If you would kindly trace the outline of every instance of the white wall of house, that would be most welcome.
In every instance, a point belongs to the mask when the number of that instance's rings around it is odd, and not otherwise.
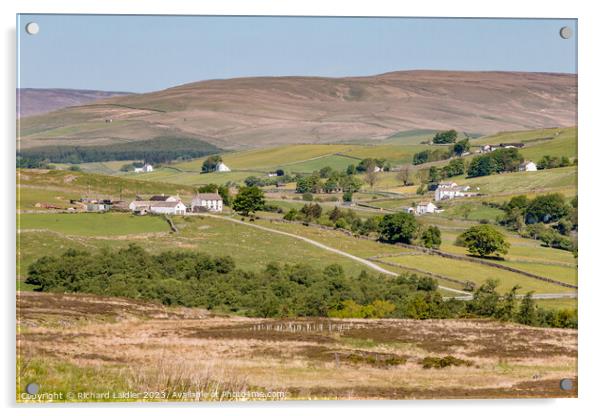
[[[173,207],[150,206],[150,212],[159,214],[178,215],[182,215],[186,213],[186,206],[181,202],[180,202]]]
[[[229,167],[222,162],[218,164],[216,170],[218,172],[230,172],[231,170]]]
[[[417,205],[416,209],[416,213],[419,215],[430,213],[434,213],[437,208],[433,203],[429,202],[428,204],[424,205],[421,204]]]
[[[210,211],[219,212],[223,211],[223,201],[221,200],[208,200],[202,199],[199,204],[195,204],[191,206],[191,207],[194,212],[194,208],[198,206],[203,207]]]

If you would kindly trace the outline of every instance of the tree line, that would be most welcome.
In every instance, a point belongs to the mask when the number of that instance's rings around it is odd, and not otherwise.
[[[560,327],[577,327],[576,311],[545,311],[537,308],[530,295],[518,302],[515,288],[501,296],[496,290],[497,282],[489,281],[476,290],[473,301],[445,300],[437,290],[436,280],[411,274],[403,274],[395,277],[374,275],[364,270],[354,276],[345,273],[339,264],[331,264],[320,270],[308,265],[271,263],[258,273],[237,268],[235,262],[230,256],[216,256],[190,251],[166,251],[156,254],[150,254],[138,245],[131,244],[126,248],[101,250],[97,252],[70,249],[57,256],[43,256],[29,266],[26,283],[36,286],[35,290],[48,292],[87,293],[157,301],[163,304],[197,307],[249,316],[272,317],[334,316],[343,317],[360,313],[364,317],[428,319],[483,317],[520,322],[529,325]]]
[[[148,163],[162,163],[176,160],[196,158],[221,151],[218,147],[198,139],[184,137],[164,136],[146,140],[98,146],[72,146],[68,145],[44,146],[21,150],[18,155],[22,160],[21,164],[35,165],[49,162],[56,163],[70,163],[74,164],[92,162],[99,162],[115,160],[142,160]],[[38,166],[22,166],[26,167],[40,167]]]

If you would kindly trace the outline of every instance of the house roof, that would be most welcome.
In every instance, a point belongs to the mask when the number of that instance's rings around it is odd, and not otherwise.
[[[427,206],[433,202],[430,201],[422,201],[418,203],[418,206]]]
[[[166,200],[171,197],[168,195],[153,195],[155,196],[150,196],[152,197],[148,200],[151,201],[166,201]]]
[[[192,203],[197,203],[203,200],[223,200],[221,196],[217,193],[199,193],[193,198]]]
[[[181,204],[181,201],[154,201],[148,200],[150,201],[134,201],[132,202],[136,208],[140,208],[161,207],[166,207],[171,208],[175,207],[179,204]]]

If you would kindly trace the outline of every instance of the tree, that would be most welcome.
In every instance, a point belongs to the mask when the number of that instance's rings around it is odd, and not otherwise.
[[[439,248],[442,241],[441,238],[441,233],[439,228],[435,226],[430,226],[421,232],[420,239],[423,246],[429,248]]]
[[[520,323],[526,325],[534,325],[537,323],[537,319],[535,302],[532,297],[533,292],[528,292],[523,298],[520,303],[519,308],[516,319]]]
[[[346,170],[346,174],[348,175],[352,175],[356,173],[356,168],[354,164],[351,164],[347,166]]]
[[[319,170],[319,174],[320,178],[329,178],[332,174],[334,171],[332,167],[328,166],[324,166]]]
[[[408,186],[412,184],[411,177],[411,171],[408,165],[404,167],[403,166],[399,172],[398,172],[396,176],[399,181],[403,183],[404,186]]]
[[[329,193],[335,192],[339,189],[339,185],[337,180],[335,178],[331,177],[326,180],[326,181],[323,186],[323,188],[324,192]]]
[[[470,254],[477,255],[482,257],[496,254],[499,256],[507,254],[510,244],[505,241],[504,235],[492,226],[485,224],[474,226],[467,230],[458,237],[458,244],[467,248]]]
[[[435,135],[432,140],[434,144],[442,144],[455,143],[455,142],[457,138],[458,134],[456,130],[447,130],[449,131],[437,132]]]
[[[528,205],[525,210],[526,222],[530,224],[539,222],[548,223],[557,221],[569,215],[570,211],[563,195],[555,193],[535,197]]]
[[[469,139],[467,138],[465,139],[460,141],[451,146],[451,149],[453,153],[457,156],[461,156],[462,154],[470,149]]]
[[[341,211],[336,205],[335,207],[329,214],[329,218],[332,222],[336,223],[336,221],[344,216],[342,209]]]
[[[356,169],[357,172],[363,172],[374,171],[376,167],[382,168],[385,163],[385,159],[366,158],[362,160],[361,160]]]
[[[487,176],[496,173],[517,171],[520,164],[524,159],[520,154],[516,148],[502,148],[485,155],[478,156],[472,159],[467,171],[469,177]]]
[[[515,284],[510,291],[506,293],[501,301],[499,306],[495,314],[495,318],[505,321],[509,321],[513,319],[514,315],[516,300],[516,293],[521,287]]]
[[[365,182],[373,189],[378,180],[378,176],[377,173],[372,170],[368,170],[364,176]]]
[[[437,167],[433,166],[432,165],[429,169],[428,174],[428,180],[429,184],[437,184],[439,183],[441,179],[441,175],[440,171]]]
[[[197,192],[200,193],[213,193],[217,192],[218,188],[218,185],[216,184],[211,183],[209,184],[202,185],[197,188]]]
[[[418,224],[415,217],[411,214],[400,212],[401,213],[389,214],[384,216],[379,225],[380,239],[383,241],[390,243],[396,243],[400,242],[409,244],[416,235],[418,228]]]
[[[319,177],[311,175],[313,176],[302,177],[297,180],[296,191],[298,193],[308,193],[315,192],[318,184],[319,184]]]
[[[441,169],[443,176],[447,177],[451,177],[465,174],[465,164],[463,159],[454,159],[447,165]]]
[[[254,187],[265,186],[264,181],[260,178],[256,176],[250,176],[246,178],[245,178],[244,182],[247,187]]]
[[[497,280],[487,279],[485,283],[476,290],[472,300],[468,303],[468,311],[477,315],[484,316],[492,316],[497,312],[499,300],[499,295],[496,290],[499,282]]]
[[[346,202],[352,202],[353,196],[353,192],[349,191],[345,191],[343,195],[343,201]]]
[[[305,204],[300,211],[308,220],[321,218],[320,217],[322,213],[322,208],[319,204],[315,203],[315,204],[311,203],[309,204]]]
[[[360,179],[355,176],[345,176],[339,179],[339,185],[344,192],[350,192],[352,193],[357,192],[361,189],[362,183]]]
[[[202,172],[212,172],[216,170],[218,165],[222,162],[222,157],[218,155],[212,155],[214,156],[210,156],[203,162],[202,167]]]
[[[285,174],[284,170],[282,169],[277,169],[275,172],[278,177],[284,176]]]
[[[262,190],[257,187],[241,187],[238,193],[232,204],[232,207],[235,211],[244,216],[248,216],[256,211],[261,209],[264,205],[264,194]]]

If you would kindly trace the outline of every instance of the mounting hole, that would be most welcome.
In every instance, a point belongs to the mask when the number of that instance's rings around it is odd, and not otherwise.
[[[39,25],[35,22],[29,22],[25,27],[26,32],[30,35],[35,35],[39,33]]]
[[[36,383],[30,383],[28,384],[27,384],[25,389],[28,394],[33,395],[37,394],[39,391],[39,385]]]
[[[561,28],[559,32],[561,38],[565,39],[569,39],[572,35],[572,29],[570,28],[571,27],[565,26]]]
[[[573,383],[571,379],[562,379],[560,382],[560,388],[565,391],[569,391],[573,389]]]

